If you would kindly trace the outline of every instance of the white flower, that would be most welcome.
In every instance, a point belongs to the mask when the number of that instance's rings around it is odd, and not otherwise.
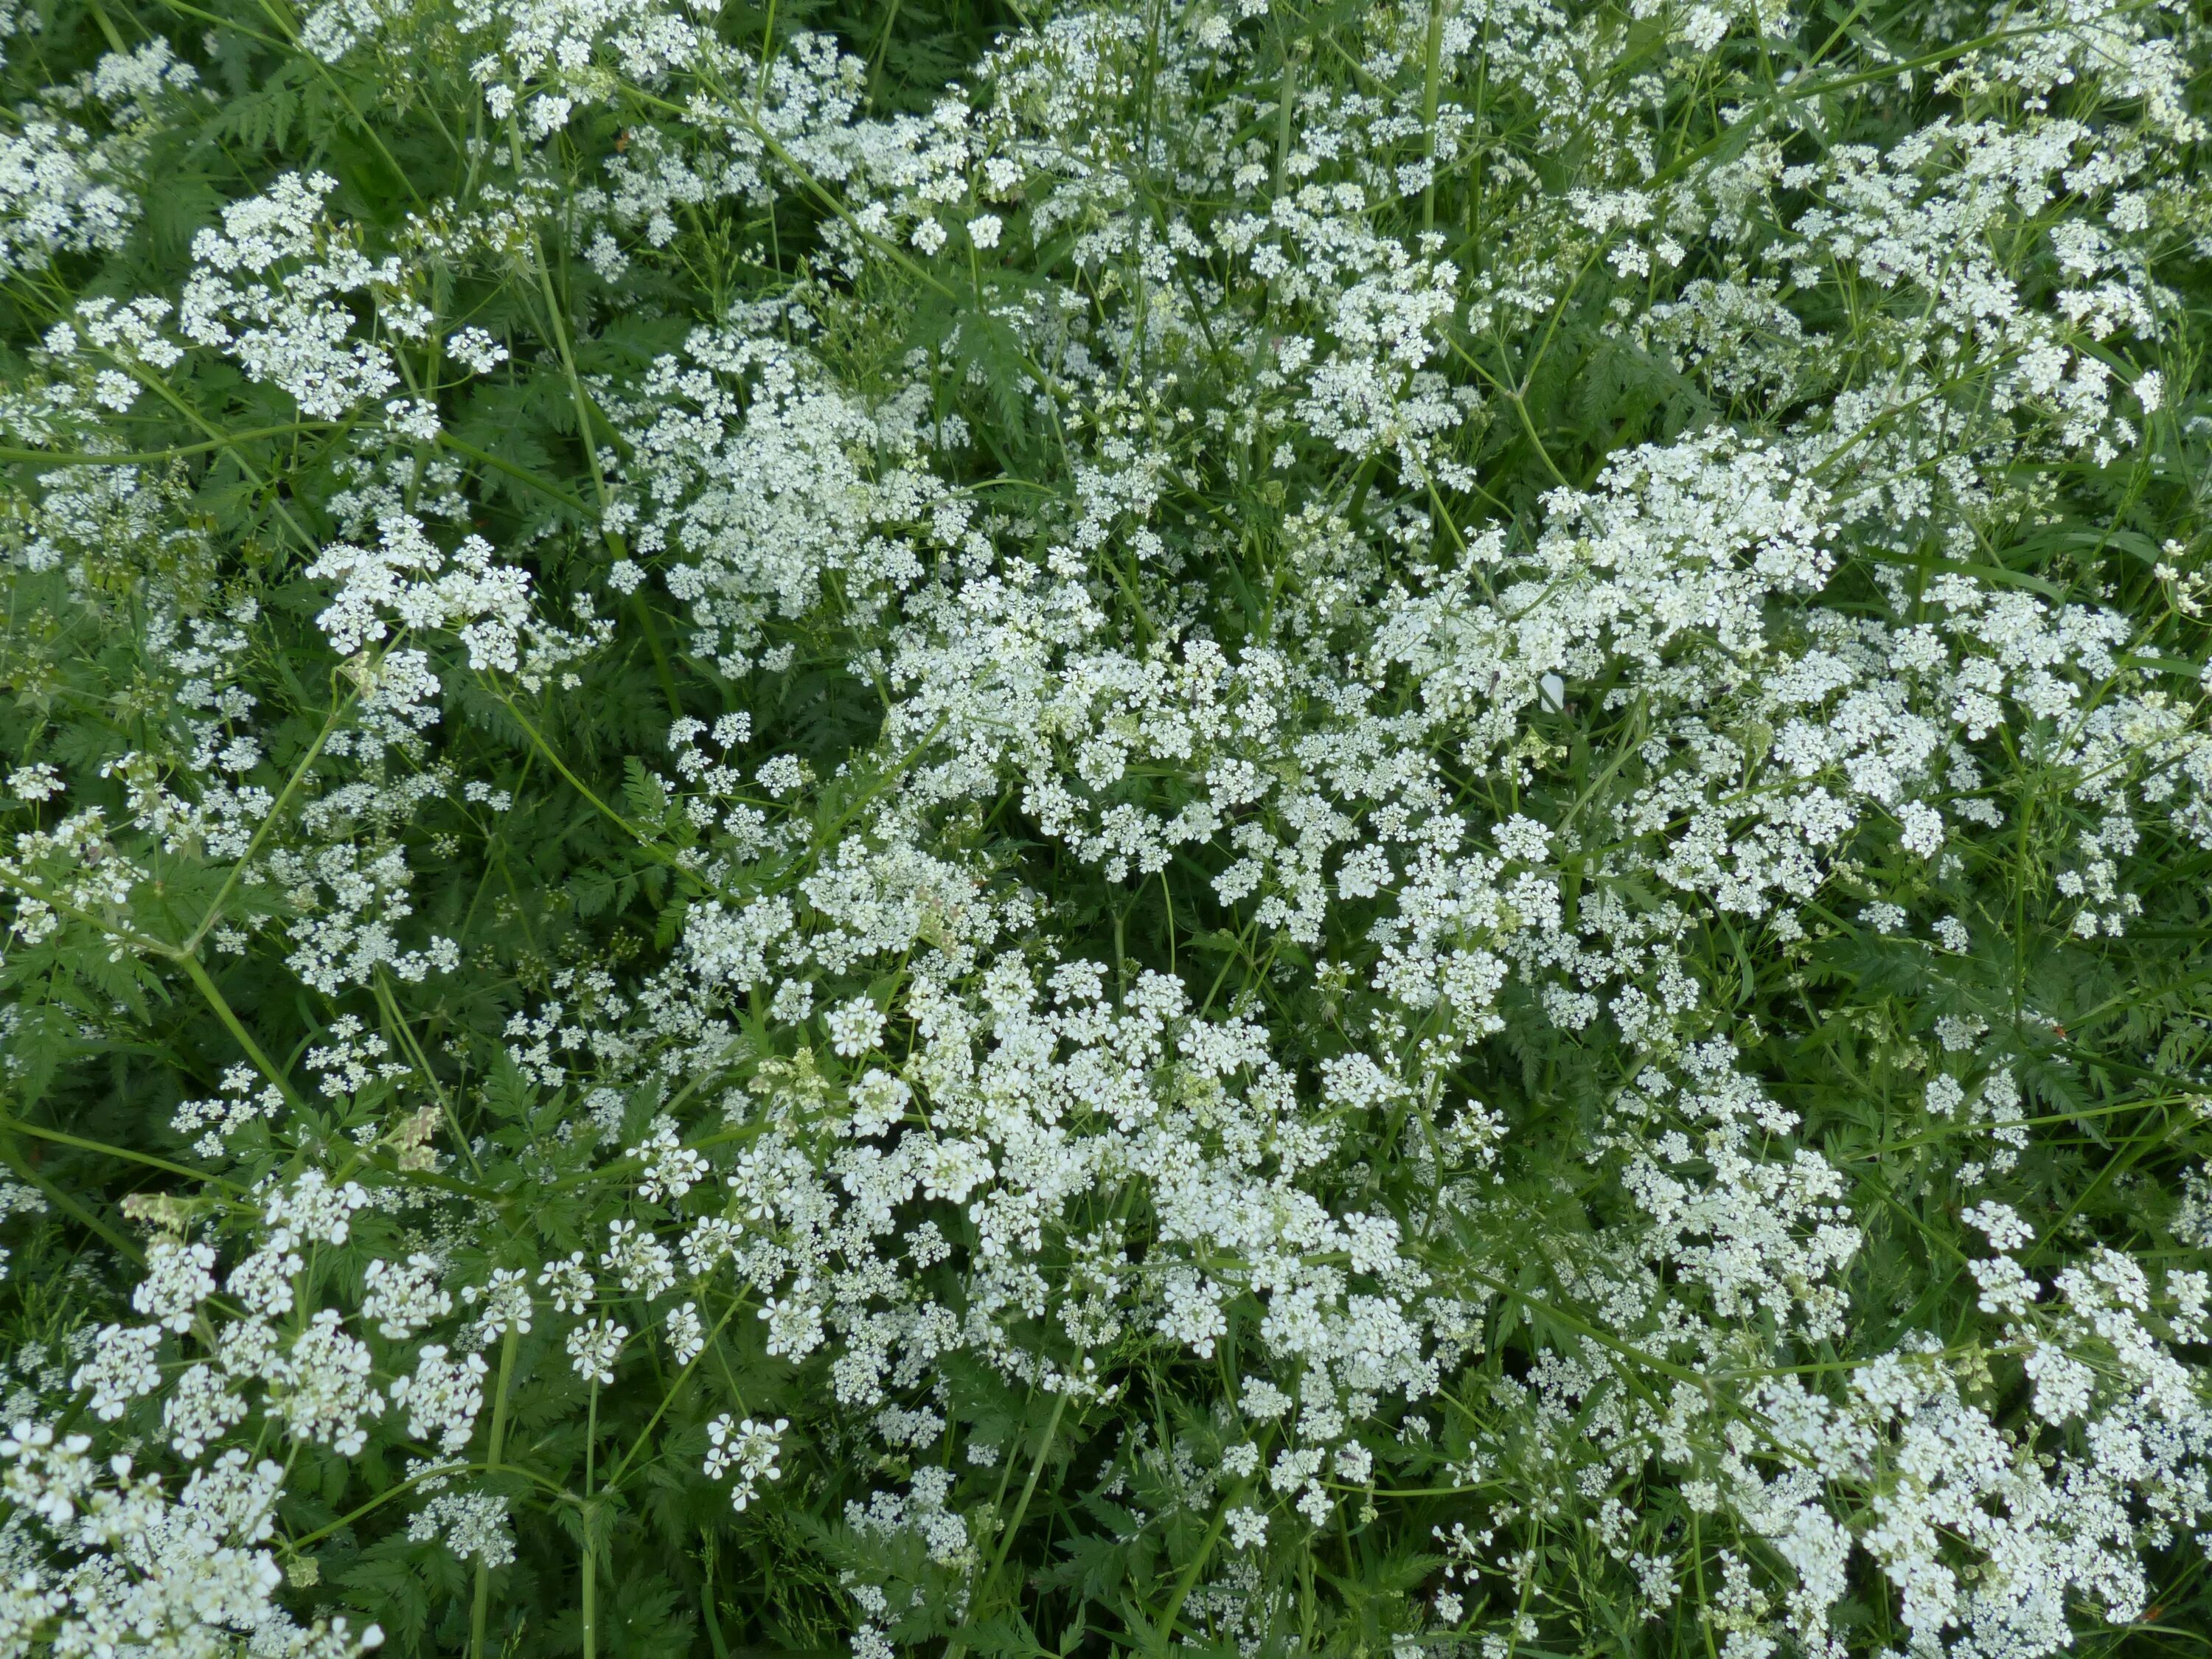
[[[384,1396],[371,1382],[373,1363],[368,1346],[343,1332],[339,1313],[328,1308],[314,1314],[283,1357],[274,1363],[269,1375],[273,1402],[293,1436],[329,1446],[343,1458],[356,1455],[367,1445],[367,1423],[384,1408]]]
[[[376,1322],[379,1333],[388,1339],[404,1340],[452,1310],[452,1298],[438,1285],[439,1266],[433,1258],[417,1252],[399,1264],[380,1259],[369,1264],[362,1311],[364,1317]]]
[[[870,998],[856,997],[830,1010],[825,1017],[834,1050],[841,1056],[853,1059],[872,1050],[880,1040],[885,1022],[884,1013]]]
[[[1230,1509],[1226,1513],[1225,1519],[1231,1547],[1240,1552],[1254,1548],[1265,1542],[1268,1522],[1265,1513],[1249,1507],[1241,1506]]]
[[[508,357],[507,348],[480,327],[469,326],[456,331],[447,338],[447,349],[453,358],[474,374],[487,374]]]
[[[368,1202],[368,1194],[357,1182],[349,1182],[333,1188],[321,1171],[311,1169],[300,1176],[289,1190],[277,1192],[267,1202],[263,1215],[270,1229],[292,1234],[307,1242],[336,1246],[344,1244],[349,1236],[351,1216]]]
[[[601,1266],[614,1273],[626,1292],[651,1301],[672,1288],[675,1281],[672,1252],[651,1233],[641,1231],[635,1221],[618,1218],[610,1224],[609,1245],[599,1259]]]
[[[188,1462],[197,1462],[213,1442],[245,1418],[247,1408],[245,1400],[229,1387],[228,1379],[213,1367],[200,1363],[191,1366],[175,1378],[163,1403],[162,1426],[176,1455]]]
[[[145,1276],[132,1293],[131,1306],[175,1333],[189,1329],[196,1310],[217,1287],[211,1270],[216,1260],[213,1249],[204,1243],[186,1244],[164,1239],[150,1245],[146,1254]]]
[[[771,1424],[758,1423],[749,1417],[735,1423],[728,1413],[723,1413],[709,1423],[708,1431],[710,1444],[703,1468],[708,1478],[719,1480],[726,1474],[731,1476],[732,1509],[742,1512],[758,1493],[758,1481],[780,1480],[780,1440],[790,1426],[788,1420],[779,1417]]]
[[[1899,815],[1901,830],[1900,841],[1906,849],[1924,859],[1932,857],[1942,848],[1944,834],[1943,822],[1940,814],[1923,803],[1914,802],[1901,807]]]
[[[538,1285],[549,1291],[556,1313],[570,1314],[581,1313],[597,1295],[596,1285],[585,1265],[584,1253],[578,1249],[564,1261],[549,1262],[538,1272]]]
[[[671,1353],[679,1365],[687,1365],[703,1351],[705,1340],[703,1326],[696,1303],[687,1301],[667,1314],[665,1323]]]
[[[39,762],[15,768],[8,775],[8,788],[17,799],[35,803],[46,801],[62,793],[64,787],[58,773],[51,763]]]
[[[481,1302],[483,1309],[471,1328],[471,1337],[476,1346],[483,1346],[510,1331],[525,1335],[532,1329],[532,1306],[525,1271],[519,1269],[495,1269],[487,1285],[465,1285],[460,1293],[464,1304],[474,1308]]]
[[[664,1119],[656,1122],[652,1136],[647,1141],[629,1149],[628,1156],[645,1164],[636,1185],[640,1195],[653,1203],[683,1197],[708,1176],[708,1165],[705,1158],[695,1150],[679,1144],[674,1122]]]
[[[462,1562],[474,1561],[492,1570],[511,1564],[516,1553],[506,1498],[483,1492],[447,1492],[436,1495],[410,1520],[406,1534],[410,1541],[422,1543],[443,1535],[447,1549]]]
[[[71,1377],[72,1389],[90,1392],[89,1410],[102,1421],[112,1421],[121,1416],[130,1401],[152,1392],[160,1385],[160,1373],[154,1358],[163,1333],[159,1326],[125,1328],[110,1324],[100,1329],[92,1346],[92,1358]]]
[[[601,1318],[592,1318],[569,1333],[566,1347],[580,1378],[605,1386],[614,1382],[613,1364],[630,1332],[625,1326]]]
[[[787,979],[780,984],[770,1003],[769,1012],[772,1018],[785,1024],[799,1024],[809,1018],[813,1006],[814,987],[811,981]]]
[[[415,1373],[398,1378],[390,1388],[392,1407],[408,1412],[408,1433],[418,1438],[431,1438],[447,1454],[458,1453],[466,1446],[483,1402],[483,1382],[489,1368],[481,1355],[472,1353],[452,1361],[444,1345],[432,1344],[421,1349]]]
[[[1988,1236],[1993,1249],[2011,1253],[2034,1243],[2035,1232],[2009,1206],[1992,1200],[1985,1200],[1963,1212],[1960,1219]]]

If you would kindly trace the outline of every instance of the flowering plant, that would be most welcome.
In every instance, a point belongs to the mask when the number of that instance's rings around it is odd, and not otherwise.
[[[2212,1616],[2212,720],[2208,720],[2207,19],[2182,0],[1091,0],[855,6],[678,0],[62,0],[0,12],[0,678],[8,692],[0,851],[0,1655],[931,1653],[945,1659],[1582,1654],[1986,1659],[2193,1650]]]

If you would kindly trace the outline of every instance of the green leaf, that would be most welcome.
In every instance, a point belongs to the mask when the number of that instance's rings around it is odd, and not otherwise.
[[[481,1087],[480,1099],[496,1121],[514,1121],[527,1119],[539,1096],[536,1085],[527,1079],[504,1045],[496,1053]]]

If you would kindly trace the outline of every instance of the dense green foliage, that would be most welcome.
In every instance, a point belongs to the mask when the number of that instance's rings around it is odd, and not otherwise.
[[[2206,720],[2212,192],[2201,175],[2212,21],[2191,4],[1193,0],[47,0],[0,17],[0,992],[2,1655],[103,1653],[410,1654],[1305,1655],[2187,1655],[2212,1631],[2212,726]]]

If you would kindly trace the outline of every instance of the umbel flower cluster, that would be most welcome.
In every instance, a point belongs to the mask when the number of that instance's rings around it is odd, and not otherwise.
[[[2212,301],[2212,20],[2189,1],[947,0],[937,8],[673,0],[64,0],[0,13],[0,1656],[916,1655],[1981,1659],[2198,1651],[2212,1623],[2212,403],[2201,369]]]

